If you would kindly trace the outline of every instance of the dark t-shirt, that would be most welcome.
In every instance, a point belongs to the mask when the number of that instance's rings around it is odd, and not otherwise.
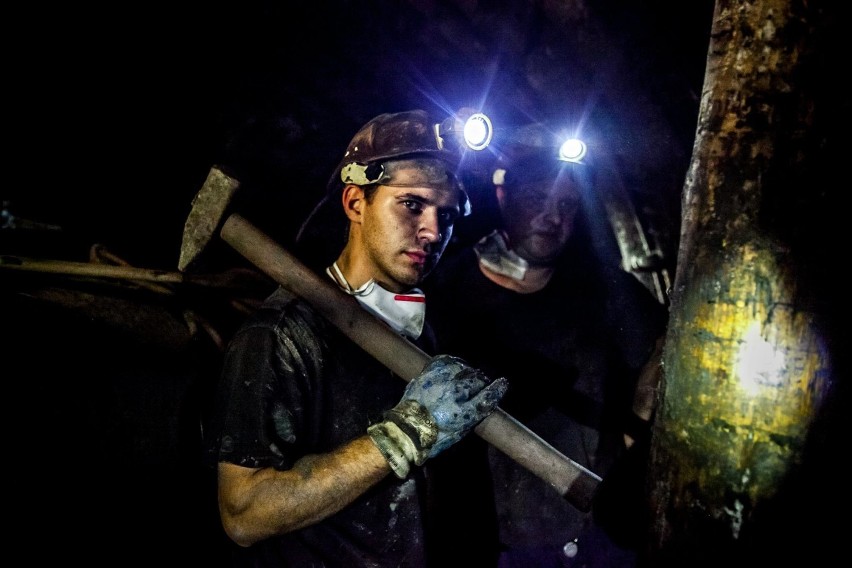
[[[624,419],[629,415],[635,382],[666,322],[666,310],[636,278],[618,268],[606,271],[589,258],[568,250],[548,285],[540,291],[524,295],[499,286],[481,274],[475,252],[469,246],[445,257],[423,287],[429,299],[426,319],[433,325],[441,350],[459,356],[493,376],[507,376],[511,385],[500,406],[568,457],[603,476],[623,452]],[[487,450],[493,482],[501,545],[534,562],[542,562],[550,550],[558,560],[564,544],[580,536],[591,522],[591,516],[574,508],[550,486],[491,447]],[[481,503],[474,506],[484,508],[490,505]]]
[[[374,359],[304,302],[280,288],[249,318],[232,339],[226,354],[217,401],[211,448],[212,461],[222,461],[253,468],[268,467],[286,471],[304,455],[327,452],[366,433],[366,428],[400,400],[406,383]],[[425,565],[423,471],[416,467],[405,481],[390,475],[343,510],[315,525],[244,548],[233,547],[236,566],[310,567],[317,566],[421,567]]]

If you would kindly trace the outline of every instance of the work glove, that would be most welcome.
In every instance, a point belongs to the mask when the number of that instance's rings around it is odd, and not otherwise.
[[[421,465],[458,441],[492,412],[507,390],[508,380],[501,377],[493,382],[480,371],[471,367],[460,358],[448,355],[440,355],[432,358],[421,373],[408,384],[401,400],[396,406],[383,414],[383,420],[369,427],[368,434],[387,460],[396,475],[404,479],[408,474],[412,463]]]

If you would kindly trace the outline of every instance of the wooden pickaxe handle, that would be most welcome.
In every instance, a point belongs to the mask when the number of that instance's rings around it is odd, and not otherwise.
[[[352,340],[401,378],[409,382],[420,373],[431,357],[397,333],[374,316],[364,310],[356,300],[339,289],[328,278],[322,278],[239,214],[233,213],[226,218],[219,232],[222,239],[239,253],[279,284],[304,299]],[[475,432],[485,440],[548,483],[573,506],[584,512],[590,510],[595,492],[601,479],[598,475],[569,459],[498,407],[476,427]]]

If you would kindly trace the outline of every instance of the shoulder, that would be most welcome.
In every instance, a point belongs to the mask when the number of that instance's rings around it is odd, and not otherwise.
[[[317,337],[327,334],[328,325],[325,319],[307,302],[293,293],[280,287],[266,298],[262,305],[245,320],[237,331],[234,337],[235,341],[266,336],[279,340],[289,337],[297,342],[313,337]]]
[[[614,309],[619,310],[626,306],[631,306],[638,310],[642,317],[649,319],[649,325],[658,327],[663,326],[667,317],[667,308],[658,301],[653,292],[649,289],[633,274],[622,269],[614,270],[618,283],[616,288],[620,293],[611,295],[615,304]]]
[[[303,299],[283,287],[280,287],[267,297],[258,310],[247,319],[243,327],[262,326],[277,326],[292,320],[317,321],[319,317],[315,310]]]
[[[611,277],[618,281],[618,286],[610,286],[607,298],[607,308],[608,318],[631,365],[639,366],[653,350],[658,338],[664,334],[668,321],[668,308],[659,302],[652,292],[631,273],[619,269],[620,275]]]

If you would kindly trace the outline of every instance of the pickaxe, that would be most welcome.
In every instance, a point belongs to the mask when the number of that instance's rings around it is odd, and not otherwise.
[[[219,237],[277,283],[304,299],[359,346],[404,380],[410,381],[422,371],[430,356],[394,331],[360,306],[356,300],[336,287],[330,279],[319,276],[238,213],[229,211],[232,198],[241,183],[218,166],[213,166],[200,190],[194,198],[185,226],[178,267],[180,271],[192,270],[211,241]],[[476,427],[475,433],[548,483],[573,506],[585,512],[590,510],[601,477],[565,456],[498,407]]]

